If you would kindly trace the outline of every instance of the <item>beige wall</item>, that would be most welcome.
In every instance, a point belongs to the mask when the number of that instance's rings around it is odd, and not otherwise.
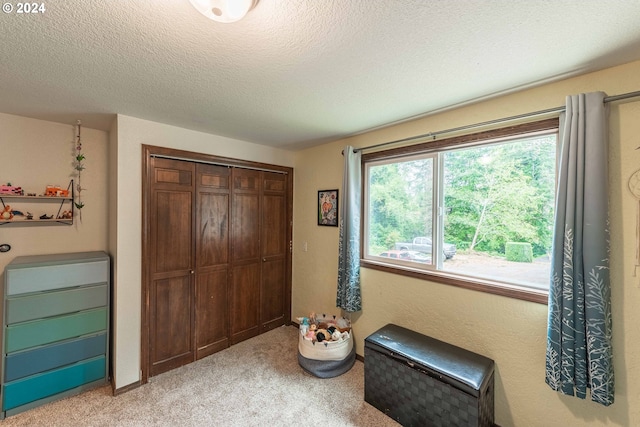
[[[10,252],[0,254],[0,276],[5,266],[17,256],[101,250],[107,251],[107,218],[109,214],[107,200],[107,164],[105,160],[107,155],[108,133],[94,129],[82,128],[82,151],[86,157],[85,163],[86,169],[82,172],[83,200],[85,206],[82,210],[82,221],[76,216],[73,225],[40,225],[26,226],[0,225],[0,243],[9,243],[12,247]],[[73,126],[0,113],[0,183],[4,184],[8,182],[21,187],[27,192],[44,193],[47,184],[59,185],[65,188],[75,175],[73,167],[75,131]],[[59,205],[52,203],[13,201],[11,205],[13,209],[32,212],[36,218],[42,214],[56,215]]]
[[[118,115],[114,129],[117,134],[115,141],[118,147],[111,147],[111,154],[115,161],[110,168],[112,182],[116,187],[109,190],[117,194],[117,223],[111,225],[114,238],[110,240],[110,250],[117,255],[117,267],[114,272],[115,292],[114,307],[115,313],[114,337],[115,384],[116,388],[121,388],[138,381],[140,377],[141,303],[141,187],[142,180],[141,157],[143,144],[174,148],[208,154],[291,167],[294,165],[294,156],[292,152],[209,134],[194,131],[126,116]]]
[[[363,355],[363,338],[388,323],[395,323],[489,356],[496,361],[496,422],[502,426],[589,426],[608,425],[631,426],[640,425],[640,381],[640,345],[639,326],[640,277],[632,277],[635,260],[635,225],[637,202],[627,190],[627,179],[640,165],[640,151],[635,150],[640,144],[640,102],[611,103],[610,130],[611,276],[614,331],[614,359],[616,374],[616,404],[606,408],[592,402],[559,395],[544,384],[547,306],[399,276],[368,269],[361,270],[363,311],[353,316],[357,353]],[[640,90],[640,62],[630,64],[520,92],[299,152],[296,156],[294,211],[294,267],[292,317],[307,315],[310,311],[336,313],[335,302],[338,229],[316,226],[316,191],[341,187],[342,149],[346,144],[361,147],[425,133],[564,105],[565,95],[600,90],[612,95]],[[308,251],[301,251],[306,241]]]

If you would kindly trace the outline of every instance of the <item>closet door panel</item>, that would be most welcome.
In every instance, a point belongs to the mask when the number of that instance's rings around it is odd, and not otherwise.
[[[260,229],[261,225],[260,209],[261,171],[234,168],[232,174],[232,236],[231,240],[232,268],[230,313],[231,343],[232,344],[260,334],[260,293],[261,271]]]
[[[197,266],[202,267],[226,264],[229,262],[229,194],[216,194],[200,192],[198,195],[199,215],[198,221],[199,227],[197,239]]]
[[[260,263],[251,263],[249,264],[239,265],[234,267],[232,275],[231,305],[230,309],[231,321],[231,345],[260,334],[259,304],[260,290]]]
[[[228,314],[227,310],[228,302],[227,288],[228,270],[225,266],[219,269],[210,269],[206,272],[201,272],[197,274],[196,313],[197,349],[196,360],[212,354],[229,346],[228,333]]]
[[[193,256],[191,235],[192,219],[192,194],[188,192],[168,191],[159,190],[156,194],[156,202],[153,208],[156,214],[156,218],[152,225],[158,244],[156,248],[154,261],[155,273],[169,272],[179,270],[191,270]]]
[[[263,332],[285,324],[286,304],[286,262],[288,248],[286,210],[286,176],[282,174],[264,172],[262,203],[263,208],[261,213],[262,221],[261,237],[262,265],[261,298],[261,323]]]
[[[151,351],[152,367],[152,376],[190,362],[193,360],[191,325],[192,302],[191,293],[191,281],[189,276],[183,276],[154,281],[152,297],[156,302],[151,312],[151,330],[153,331]]]
[[[233,232],[232,240],[233,262],[241,261],[258,260],[260,256],[260,178],[261,172],[252,170],[234,168],[233,173],[232,228]]]
[[[197,164],[196,169],[197,179],[196,262],[196,360],[229,347],[228,290],[230,252],[229,248],[230,202],[230,169],[224,166]]]
[[[255,194],[234,194],[233,213],[233,255],[234,261],[240,261],[256,259],[260,257],[259,222],[258,212],[259,206],[259,197]]]
[[[229,261],[229,235],[230,213],[230,169],[226,167],[198,164],[197,169],[198,182],[197,189],[197,195],[198,213],[196,222],[198,226],[197,239],[197,267],[228,265]]]
[[[149,214],[150,236],[150,274],[148,307],[149,313],[149,359],[150,375],[155,375],[185,364],[194,360],[194,291],[195,287],[193,274],[194,242],[193,224],[194,220],[194,185],[195,165],[190,162],[169,159],[153,158],[152,162],[151,179],[151,196]]]
[[[262,332],[266,331],[285,324],[286,322],[285,315],[286,311],[285,302],[287,300],[285,296],[285,263],[284,259],[274,259],[263,263],[263,280],[261,286],[261,314]]]
[[[265,194],[263,197],[263,225],[261,234],[262,246],[262,256],[282,256],[286,254],[287,247],[286,234],[285,198],[284,195],[274,194]]]

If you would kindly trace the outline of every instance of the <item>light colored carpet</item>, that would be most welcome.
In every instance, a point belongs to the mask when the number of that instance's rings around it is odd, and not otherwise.
[[[109,387],[103,387],[9,417],[0,423],[0,427],[19,426],[259,426],[344,426],[370,427],[398,426],[393,420],[364,401],[364,365],[359,360],[350,371],[343,375],[332,379],[320,379],[304,372],[297,362],[297,328],[292,326],[278,328],[193,363],[152,378],[148,384],[113,398]]]

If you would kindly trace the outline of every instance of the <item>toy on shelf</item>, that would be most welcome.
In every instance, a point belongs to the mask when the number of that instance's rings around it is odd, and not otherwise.
[[[13,186],[12,187],[11,183],[7,183],[7,185],[0,185],[0,194],[15,195],[19,196],[24,194],[24,192],[21,187]]]
[[[14,215],[10,205],[6,205],[0,214],[1,219],[4,220],[11,220],[13,217]]]
[[[57,185],[53,186],[51,185],[47,185],[44,195],[50,197],[63,197],[68,198],[69,196],[69,190],[63,188]]]
[[[58,219],[71,219],[73,218],[73,214],[72,211],[63,211],[58,217]]]

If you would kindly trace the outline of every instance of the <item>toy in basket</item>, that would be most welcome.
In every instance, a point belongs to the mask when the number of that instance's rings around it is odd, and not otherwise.
[[[350,320],[345,318],[332,315],[326,315],[316,316],[314,312],[308,317],[298,317],[300,327],[298,343],[298,359],[300,366],[308,372],[320,378],[328,378],[338,376],[349,370],[355,362],[355,349],[353,344]]]

